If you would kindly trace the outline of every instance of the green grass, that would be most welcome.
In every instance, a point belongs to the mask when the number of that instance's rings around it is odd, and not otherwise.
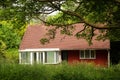
[[[84,63],[71,65],[64,63],[65,64],[53,65],[39,65],[41,64],[37,65],[38,64],[32,65],[22,65],[18,64],[4,63],[0,63],[0,80],[120,80],[120,64],[112,66],[108,68],[98,67],[93,66],[95,65],[90,64],[86,64]]]

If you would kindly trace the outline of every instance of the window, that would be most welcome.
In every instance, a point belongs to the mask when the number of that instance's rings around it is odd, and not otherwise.
[[[39,63],[43,63],[43,52],[39,52],[38,55],[38,59]]]
[[[96,55],[95,50],[81,50],[80,53],[80,59],[95,59],[96,57]]]
[[[33,52],[33,56],[32,54],[33,58],[33,61],[34,59],[33,63],[43,63],[43,52]]]
[[[42,63],[45,64],[43,63],[48,64],[55,64],[60,62],[60,58],[59,55],[60,55],[58,51],[48,51],[44,52],[21,52],[21,57],[20,55],[21,61],[20,63],[25,64],[29,64],[38,63]]]
[[[21,55],[21,63],[28,64],[30,63],[30,53],[28,52],[22,52]]]
[[[54,63],[54,52],[45,52],[45,63]]]
[[[57,63],[59,60],[59,53],[54,51],[47,51],[49,52],[45,52],[45,63],[52,64]]]

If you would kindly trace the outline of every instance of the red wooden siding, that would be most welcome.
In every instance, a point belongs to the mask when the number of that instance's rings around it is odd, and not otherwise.
[[[79,50],[72,50],[68,51],[68,61],[69,63],[78,62],[91,62],[97,64],[95,65],[108,66],[108,60],[107,56],[108,54],[107,50],[96,50],[96,59],[80,59],[79,52]]]

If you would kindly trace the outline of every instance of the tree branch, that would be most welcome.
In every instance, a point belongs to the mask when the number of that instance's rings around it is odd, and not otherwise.
[[[74,35],[76,35],[82,32],[86,29],[87,26],[83,26],[85,27]]]
[[[40,11],[36,12],[32,12],[35,14],[50,14],[56,11],[57,10],[53,10],[51,11],[46,12],[44,11],[38,12]]]
[[[53,24],[46,21],[37,16],[35,17],[37,18],[43,22],[43,23],[48,24],[54,26],[68,26],[76,24],[77,23],[65,24],[59,24],[53,23]],[[76,22],[79,23],[84,23],[80,21],[81,22]]]
[[[75,13],[79,8],[81,3],[80,2],[75,10]]]
[[[82,20],[82,22],[91,27],[98,29],[120,29],[120,27],[108,27],[107,24],[97,25],[99,24],[90,23],[84,19],[81,15],[77,13],[72,11],[64,10],[57,6],[51,2],[50,2],[53,6],[55,8],[62,12],[72,16],[76,16],[77,17],[81,20]]]
[[[49,23],[39,17],[37,16],[36,16],[39,20],[46,24],[47,24]]]
[[[91,35],[90,39],[92,40],[92,39],[94,35],[94,28],[92,26],[91,31]]]

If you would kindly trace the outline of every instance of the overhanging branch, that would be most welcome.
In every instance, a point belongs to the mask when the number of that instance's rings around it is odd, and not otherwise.
[[[82,19],[82,22],[89,26],[94,28],[97,29],[120,29],[120,27],[110,27],[106,24],[100,25],[92,23],[91,23],[87,21],[79,14],[75,12],[67,10],[64,10],[54,4],[55,3],[50,2],[54,8],[55,8],[64,13],[69,15],[78,17],[81,21]]]

